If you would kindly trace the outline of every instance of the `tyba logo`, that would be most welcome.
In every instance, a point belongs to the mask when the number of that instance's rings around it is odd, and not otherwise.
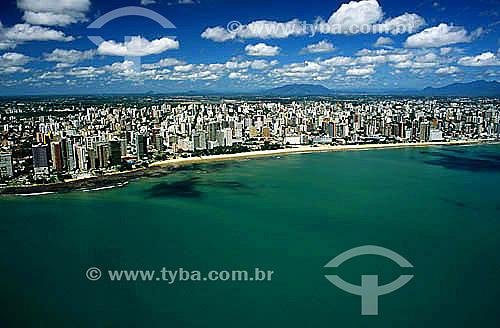
[[[361,286],[351,284],[345,281],[336,275],[326,275],[325,277],[333,284],[339,288],[349,293],[361,296],[361,315],[378,315],[378,300],[379,296],[385,295],[393,292],[399,289],[409,282],[413,277],[413,275],[402,275],[394,281],[386,285],[378,286],[378,275],[361,275]],[[385,257],[392,260],[403,268],[413,268],[412,264],[400,255],[388,249],[376,246],[363,246],[346,251],[339,255],[329,262],[325,267],[328,268],[337,268],[346,261],[352,258],[364,255],[376,255]]]

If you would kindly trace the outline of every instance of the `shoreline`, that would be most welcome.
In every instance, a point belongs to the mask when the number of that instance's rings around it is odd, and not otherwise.
[[[203,163],[219,161],[257,158],[304,153],[329,152],[361,150],[391,149],[406,148],[432,147],[435,146],[461,146],[466,145],[489,144],[495,143],[497,140],[474,140],[472,141],[435,142],[419,143],[378,144],[354,145],[330,146],[319,146],[315,147],[311,146],[297,146],[293,148],[263,151],[257,151],[234,154],[204,156],[193,158],[187,158],[161,161],[153,163],[149,166],[150,168],[159,167],[167,167],[173,165],[179,165],[195,163]]]
[[[193,158],[185,158],[154,162],[149,167],[122,172],[114,172],[95,177],[87,177],[68,180],[53,184],[6,187],[0,190],[0,197],[8,195],[27,196],[45,195],[56,193],[66,193],[79,190],[84,191],[97,191],[107,189],[124,187],[130,179],[146,177],[159,177],[167,175],[176,170],[177,167],[186,165],[195,164],[269,157],[285,155],[329,152],[346,151],[376,150],[381,149],[420,148],[430,147],[449,146],[479,145],[500,143],[498,140],[490,139],[492,140],[482,140],[439,142],[413,143],[383,144],[350,145],[334,146],[297,146],[294,148],[289,148],[274,150],[248,152],[244,153],[204,156]]]

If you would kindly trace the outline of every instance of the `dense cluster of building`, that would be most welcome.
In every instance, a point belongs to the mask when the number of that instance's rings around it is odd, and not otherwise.
[[[266,142],[283,146],[318,144],[348,144],[418,142],[496,138],[500,137],[500,116],[498,102],[491,100],[459,99],[455,100],[423,99],[360,99],[351,100],[297,101],[280,102],[262,101],[221,101],[217,103],[205,103],[195,102],[151,104],[146,106],[116,105],[83,106],[79,108],[62,109],[57,112],[49,112],[39,105],[12,102],[4,105],[0,112],[0,178],[20,183],[32,183],[38,180],[51,181],[63,178],[101,174],[109,171],[144,165],[155,160],[186,156],[201,150],[212,150],[241,145],[257,150]]]

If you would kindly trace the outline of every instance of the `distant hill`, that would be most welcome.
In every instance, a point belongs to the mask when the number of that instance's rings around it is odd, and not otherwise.
[[[274,97],[278,96],[285,97],[318,96],[363,95],[406,96],[424,96],[428,97],[451,96],[476,97],[500,97],[500,83],[495,81],[490,82],[486,81],[477,81],[468,83],[456,83],[444,87],[436,88],[431,87],[419,90],[413,89],[370,89],[332,90],[321,85],[311,84],[292,84],[266,90],[250,91],[196,90],[179,92],[162,93],[151,91],[144,94],[150,96],[165,94],[193,96],[198,95],[211,96],[244,95],[253,96],[270,96]]]
[[[294,84],[290,85],[287,85],[280,87],[268,90],[262,92],[263,95],[280,96],[322,96],[331,95],[335,94],[335,92],[325,87],[320,85],[304,84]]]
[[[495,81],[490,82],[481,80],[468,83],[457,83],[449,85],[444,87],[438,88],[433,88],[429,87],[417,93],[420,95],[425,96],[458,96],[475,97],[500,96],[500,83]]]
[[[344,94],[358,95],[362,94],[377,95],[387,95],[438,96],[453,96],[476,97],[493,97],[500,96],[500,83],[495,81],[490,82],[486,81],[476,81],[468,83],[457,83],[439,88],[434,88],[430,87],[422,90],[336,90],[329,89],[321,85],[305,84],[293,84],[258,92],[258,94],[270,96],[328,96]]]

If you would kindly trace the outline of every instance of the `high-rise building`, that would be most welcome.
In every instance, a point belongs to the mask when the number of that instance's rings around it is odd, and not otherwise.
[[[97,158],[97,154],[95,149],[87,149],[87,153],[86,151],[88,162],[88,169],[97,169],[99,165]]]
[[[163,152],[164,150],[164,137],[160,135],[157,135],[155,139],[155,149],[159,152]]]
[[[225,146],[225,142],[224,133],[223,131],[217,131],[217,137],[216,139],[218,146],[224,147]]]
[[[174,135],[169,135],[168,137],[168,141],[167,143],[169,147],[173,148],[178,142],[178,137]]]
[[[109,165],[110,157],[111,153],[109,143],[104,142],[100,142],[100,143],[95,144],[97,163],[97,167],[100,168],[107,168]]]
[[[120,142],[121,156],[127,156],[127,139],[120,139],[119,142]]]
[[[122,148],[121,142],[118,140],[113,140],[109,142],[110,150],[110,155],[109,162],[110,166],[114,166],[119,165],[121,164]]]
[[[337,135],[337,127],[335,123],[333,122],[329,122],[328,129],[328,135],[331,137],[336,137]]]
[[[51,150],[52,168],[57,171],[63,171],[63,163],[62,146],[61,142],[52,142],[51,145]]]
[[[73,141],[70,139],[65,140],[66,146],[66,152],[67,164],[67,168],[70,172],[75,170],[77,167],[77,165],[75,153]]]
[[[392,129],[392,131],[391,136],[396,137],[400,137],[400,125],[397,123],[392,123],[391,127]]]
[[[84,146],[83,146],[79,144],[74,146],[75,162],[77,166],[77,168],[81,170],[82,171],[87,171],[89,168],[89,163],[90,161],[88,153]]]
[[[140,160],[144,159],[145,155],[146,157],[147,149],[147,145],[145,136],[141,135],[142,134],[137,134],[135,139],[136,149],[137,159]]]
[[[193,135],[193,141],[194,149],[197,150],[204,150],[207,148],[206,137],[206,133],[203,131],[195,131]]]
[[[63,170],[68,170],[68,157],[67,142],[66,138],[62,138],[60,141],[61,149],[61,157]]]
[[[244,135],[243,134],[244,128],[244,124],[242,123],[237,123],[239,122],[235,123],[235,128],[234,126],[235,131],[234,135],[236,139],[242,139]]]
[[[398,136],[401,138],[405,138],[406,136],[406,132],[404,123],[398,123]]]
[[[33,160],[34,171],[35,175],[50,175],[49,154],[49,147],[50,146],[46,145],[39,144],[32,146]]]
[[[233,140],[232,136],[233,134],[231,129],[230,128],[226,128],[221,131],[224,133],[224,137],[225,145],[226,147],[230,147],[233,146]]]
[[[12,158],[11,154],[5,153],[0,153],[0,177],[4,178],[8,178],[13,177],[13,167]]]
[[[430,125],[428,124],[421,124],[420,127],[419,138],[421,142],[425,142],[429,141],[430,135]]]
[[[211,141],[216,141],[217,139],[218,123],[216,122],[210,122],[208,126],[208,140]]]

